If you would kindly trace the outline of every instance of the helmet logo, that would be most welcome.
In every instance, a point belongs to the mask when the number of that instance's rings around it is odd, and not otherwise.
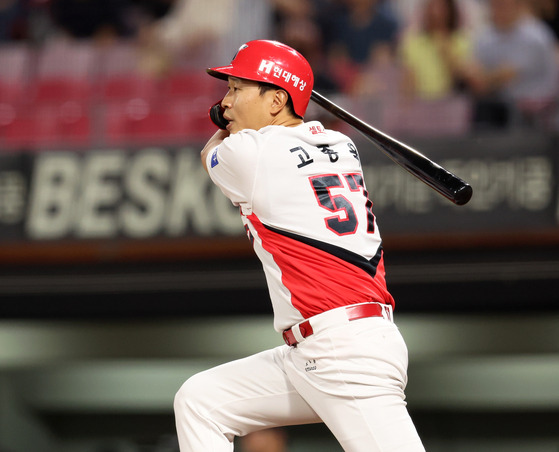
[[[273,73],[273,77],[280,79],[284,79],[285,83],[293,82],[293,87],[298,89],[303,92],[306,86],[306,82],[300,77],[284,69],[279,65],[273,61],[262,59],[258,71],[263,72],[269,75]]]

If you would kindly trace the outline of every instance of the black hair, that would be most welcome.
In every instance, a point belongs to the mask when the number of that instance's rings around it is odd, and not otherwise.
[[[460,16],[460,11],[456,0],[443,0],[443,2],[448,9],[448,16],[446,21],[446,25],[448,28],[448,30],[453,32],[459,29],[461,17]],[[428,24],[424,23],[424,27],[428,27]],[[423,20],[425,21],[425,11]]]
[[[290,113],[294,116],[301,119],[304,119],[295,112],[293,102],[291,96],[287,91],[280,87],[276,85],[270,83],[264,82],[259,82],[260,95],[262,95],[266,92],[270,90],[276,90],[281,89],[285,91],[288,95],[288,99],[286,105],[287,108]]]

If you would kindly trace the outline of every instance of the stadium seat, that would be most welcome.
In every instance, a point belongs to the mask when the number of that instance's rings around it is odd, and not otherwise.
[[[210,120],[208,114],[209,107],[207,102],[203,99],[198,101],[192,101],[188,99],[177,99],[168,103],[169,107],[173,114],[174,120],[177,124],[177,127],[180,131],[183,142],[188,139],[198,141],[204,144],[217,130]]]
[[[93,91],[93,86],[89,80],[68,78],[63,76],[57,77],[53,76],[46,78],[42,78],[35,80],[32,101],[37,104],[52,103],[61,104],[68,101],[88,102],[92,97]]]
[[[157,100],[151,101],[138,98],[120,102],[110,102],[104,108],[103,128],[105,132],[104,142],[108,145],[181,145],[193,140],[205,141],[212,135],[215,129],[208,118],[206,105],[202,110],[200,106],[184,100],[170,101]]]
[[[55,103],[60,105],[68,101],[86,102],[90,100],[93,94],[94,82],[98,69],[98,52],[94,44],[87,42],[80,42],[61,40],[53,40],[46,43],[40,50],[37,60],[37,68],[33,82],[34,89],[30,91],[30,97],[33,102],[41,104],[46,103]]]
[[[38,53],[37,64],[37,76],[40,78],[58,77],[62,76],[75,79],[90,79],[98,74],[99,68],[99,51],[93,42],[87,41],[80,41],[61,39],[53,39],[47,41]]]
[[[417,100],[405,102],[397,101],[388,102],[384,104],[383,112],[382,127],[387,133],[399,136],[426,137],[460,136],[465,134],[470,130],[471,118],[471,103],[469,99],[461,96],[455,96],[438,100]]]
[[[126,41],[122,41],[106,47],[99,51],[99,68],[98,76],[102,79],[120,75],[137,73],[138,65],[138,56],[137,47],[134,43]]]
[[[142,74],[138,70],[138,61],[137,48],[133,43],[125,42],[121,42],[104,49],[100,54],[100,64],[98,76],[98,87],[99,101],[104,102],[118,101],[117,102],[125,101],[137,98],[144,99],[150,102],[158,97],[159,81],[157,78]]]
[[[140,98],[136,98],[124,101],[108,103],[104,108],[103,128],[105,133],[104,142],[109,145],[141,145],[168,144],[176,134],[175,125],[171,111],[156,102]]]
[[[51,148],[79,148],[92,146],[92,103],[94,80],[97,69],[97,51],[93,43],[62,40],[49,40],[37,51],[35,71],[30,73],[29,83],[26,87],[26,93],[18,103],[5,103],[2,130],[2,145],[8,148],[31,148],[37,150]]]
[[[91,43],[55,39],[47,42],[33,54],[25,45],[0,46],[0,146],[11,149],[25,148],[40,149],[66,147],[82,148],[97,145],[136,145],[157,144],[178,145],[194,140],[204,141],[216,130],[208,118],[207,111],[212,104],[226,93],[225,84],[208,76],[203,70],[177,69],[167,76],[156,79],[139,74],[137,70],[137,53],[134,43],[122,42],[106,48],[97,48]]]
[[[92,123],[87,105],[72,101],[69,101],[60,105],[46,104],[20,107],[11,111],[11,115],[5,115],[6,119],[0,126],[2,130],[2,145],[7,149],[20,149],[25,148],[40,149],[68,148],[72,149],[89,147],[92,142]]]
[[[162,85],[163,95],[172,100],[179,99],[187,99],[193,101],[207,99],[215,102],[227,93],[226,83],[215,79],[206,74],[204,70],[197,71],[187,70],[173,72],[162,81]]]
[[[31,49],[27,45],[20,43],[9,43],[0,46],[0,103],[5,102],[18,102],[24,97],[23,95],[27,87],[27,83],[30,73],[33,55]]]
[[[159,81],[155,79],[135,74],[118,74],[100,81],[99,97],[97,100],[102,102],[123,101],[139,98],[148,101],[154,100],[158,97]]]

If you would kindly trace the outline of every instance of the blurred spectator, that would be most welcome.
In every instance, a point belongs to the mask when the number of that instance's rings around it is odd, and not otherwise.
[[[133,30],[129,22],[129,14],[131,5],[129,0],[52,0],[51,12],[54,23],[61,31],[76,39],[93,39],[100,42],[109,41],[119,38],[133,36]]]
[[[531,0],[530,4],[533,10],[534,14],[546,23],[552,30],[554,34],[556,39],[559,39],[559,0]]]
[[[269,33],[270,11],[269,2],[258,0],[175,0],[170,11],[162,18],[145,26],[140,30],[139,37],[143,55],[143,66],[145,71],[157,75],[165,72],[176,66],[190,67],[197,70],[203,67],[208,67],[217,61],[230,60],[240,45],[247,41],[264,37]]]
[[[549,27],[530,12],[525,0],[490,0],[490,25],[478,38],[475,45],[474,56],[480,66],[472,66],[471,88],[477,97],[474,121],[474,125],[479,128],[506,127],[519,122],[539,120],[553,104],[557,94],[558,80],[558,67],[555,53],[556,41]]]
[[[323,35],[323,31],[319,25],[319,13],[326,4],[326,0],[272,0],[274,17],[273,24],[274,29],[273,38],[278,40],[294,48],[304,55],[311,65],[315,76],[314,88],[321,92],[326,93],[338,92],[340,88],[336,81],[330,74],[324,49],[325,40]]]
[[[281,28],[284,22],[301,19],[305,21],[312,18],[315,14],[315,7],[318,1],[312,0],[270,0],[273,5],[274,25],[277,28]]]
[[[360,77],[372,68],[391,64],[394,60],[400,24],[389,0],[344,0],[340,2],[328,2],[328,7],[323,9],[321,17],[321,26],[323,27],[329,59],[329,64],[340,85],[344,91],[359,96],[365,84],[361,83]]]
[[[167,15],[172,8],[176,0],[131,0],[131,3],[144,15],[155,20],[160,19]]]
[[[479,31],[486,23],[487,0],[455,0],[460,11],[461,21],[461,27],[472,33]],[[402,24],[413,27],[417,27],[421,21],[421,16],[416,13],[421,10],[425,0],[392,0],[393,3]]]
[[[30,43],[41,44],[43,43],[52,36],[56,35],[58,31],[57,26],[55,25],[51,11],[51,4],[53,0],[26,0],[27,6],[27,27],[26,40]]]
[[[142,35],[142,31],[152,24],[162,20],[169,15],[170,15],[177,0],[128,0],[131,6],[128,15],[129,22],[136,36]]]
[[[288,452],[287,444],[288,442],[288,438],[284,429],[280,428],[271,428],[254,432],[253,432],[243,437],[239,438],[241,452]]]
[[[435,99],[444,98],[457,92],[464,84],[467,65],[471,59],[472,46],[470,37],[462,25],[459,7],[456,0],[425,0],[421,5],[419,27],[411,29],[405,34],[401,42],[401,56],[403,64],[403,91],[406,98]]]
[[[21,39],[25,37],[26,28],[25,3],[24,1],[16,0],[2,0],[0,3],[0,41],[5,41]]]

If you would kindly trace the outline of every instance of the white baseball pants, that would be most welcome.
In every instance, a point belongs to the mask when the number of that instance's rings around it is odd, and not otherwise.
[[[261,429],[281,426],[324,422],[346,452],[413,452],[425,450],[406,409],[404,390],[407,380],[407,348],[399,331],[393,323],[383,318],[365,318],[352,321],[336,319],[336,324],[323,329],[313,327],[315,333],[294,347],[284,345],[204,371],[188,379],[176,394],[174,407],[178,437],[181,452],[232,451],[234,438]]]

